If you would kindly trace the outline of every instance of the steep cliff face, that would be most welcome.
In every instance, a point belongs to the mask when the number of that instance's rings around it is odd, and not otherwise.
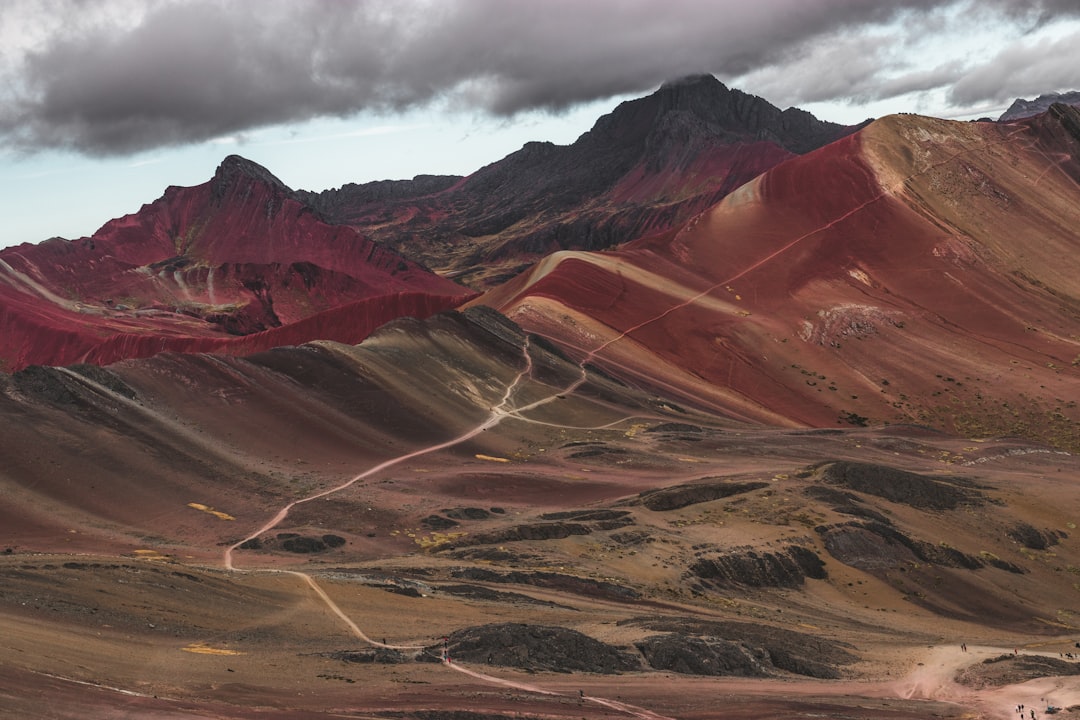
[[[712,76],[696,76],[665,85],[650,96],[621,104],[570,146],[535,142],[465,178],[419,178],[409,181],[348,186],[323,193],[305,193],[301,197],[333,222],[350,225],[474,286],[491,288],[551,252],[568,249],[601,249],[678,226],[737,187],[780,162],[846,135],[854,129],[820,121],[797,109],[780,110],[762,99],[725,87]]]
[[[874,422],[916,422],[967,435],[1017,434],[1074,448],[1080,375],[1075,368],[1080,349],[1080,275],[1073,260],[1080,255],[1075,227],[1080,223],[1080,110],[1057,104],[1051,112],[1017,125],[954,122],[905,115],[886,118],[816,152],[783,162],[677,230],[601,254],[570,252],[550,256],[524,276],[478,300],[506,312],[526,328],[576,348],[582,358],[634,382],[732,416],[778,424],[840,425]]]
[[[350,229],[326,224],[268,170],[236,156],[226,158],[211,181],[192,188],[172,187],[159,199],[134,214],[109,222],[93,236],[72,242],[57,239],[0,251],[0,361],[8,372],[33,364],[105,363],[167,351],[249,352],[276,344],[321,339],[357,342],[375,327],[402,314],[428,314],[458,305],[470,292]],[[301,329],[319,327],[320,334],[306,334]]]

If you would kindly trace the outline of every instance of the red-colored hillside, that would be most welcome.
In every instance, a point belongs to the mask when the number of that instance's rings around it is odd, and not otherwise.
[[[1076,446],[1070,422],[1080,416],[1074,399],[1080,396],[1080,272],[1074,260],[1080,256],[1080,111],[1060,105],[1048,114],[1022,124],[960,123],[913,116],[891,116],[816,152],[784,162],[674,232],[608,253],[561,253],[540,263],[530,274],[479,299],[507,313],[524,327],[577,348],[580,355],[622,377],[701,406],[748,419],[815,426],[869,422],[919,422],[968,435],[1016,433]]]
[[[290,190],[263,168],[235,156],[226,159],[210,182],[191,188],[170,187],[162,197],[134,214],[109,222],[93,236],[76,241],[55,240],[0,250],[0,367],[9,372],[34,364],[107,363],[164,351],[245,353],[318,339],[357,343],[385,321],[402,316],[424,317],[456,305],[471,296],[470,291],[432,273],[349,228],[327,225],[309,208],[294,199]]]

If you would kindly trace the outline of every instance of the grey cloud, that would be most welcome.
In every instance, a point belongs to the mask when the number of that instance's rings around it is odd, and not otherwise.
[[[534,109],[558,111],[585,101],[650,90],[668,79],[706,71],[727,80],[757,74],[765,87],[804,101],[860,96],[880,97],[948,82],[952,67],[935,72],[883,75],[890,58],[870,45],[882,24],[974,0],[757,0],[639,0],[511,2],[504,0],[262,0],[255,2],[216,0],[155,0],[137,21],[124,26],[109,21],[108,4],[70,0],[64,5],[71,22],[0,71],[0,144],[29,151],[62,147],[91,155],[125,154],[159,146],[192,143],[266,126],[328,116],[343,117],[365,111],[386,112],[439,103],[507,116]],[[987,5],[1036,21],[1054,13],[1080,13],[1080,3],[1061,0],[991,0]],[[841,42],[827,71],[812,66],[815,42]],[[760,87],[744,88],[767,96]]]
[[[990,60],[960,78],[949,91],[949,101],[959,105],[983,102],[1004,102],[1020,97],[1035,97],[1048,91],[1080,89],[1080,32],[1075,32],[1048,44],[1019,42],[1004,49]]]
[[[888,99],[916,92],[922,92],[943,87],[954,82],[963,72],[963,66],[958,62],[950,62],[928,70],[914,71],[881,81],[868,91],[866,97],[876,100]]]

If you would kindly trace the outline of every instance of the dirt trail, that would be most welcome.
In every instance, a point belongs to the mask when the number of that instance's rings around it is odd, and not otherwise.
[[[472,429],[456,437],[385,461],[353,477],[345,483],[294,501],[285,506],[259,529],[227,548],[223,555],[223,566],[229,571],[246,572],[233,564],[233,553],[241,545],[278,526],[295,506],[345,490],[358,482],[389,468],[412,459],[458,445],[499,424],[503,419],[510,418],[528,421],[520,414],[553,401],[563,394],[572,392],[586,382],[587,375],[582,364],[581,377],[565,387],[531,403],[516,407],[509,406],[516,389],[532,372],[532,359],[529,353],[529,343],[527,337],[522,350],[526,365],[508,385],[499,403],[492,408],[487,418]],[[373,646],[395,649],[412,650],[424,649],[425,645],[397,645],[377,641],[367,635],[333,600],[310,574],[295,570],[277,571],[300,578],[316,593],[329,610],[341,620],[357,638]],[[445,658],[442,665],[484,682],[549,696],[566,696],[562,693],[544,689],[536,685],[513,681],[478,672],[458,665]],[[600,697],[589,696],[580,698],[644,720],[675,720],[622,702]],[[626,421],[622,419],[613,424]]]

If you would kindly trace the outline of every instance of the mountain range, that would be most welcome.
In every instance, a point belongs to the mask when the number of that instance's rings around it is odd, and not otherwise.
[[[205,185],[178,188],[88,237],[0,249],[0,526],[5,529],[0,565],[0,709],[16,717],[405,717],[716,717],[716,694],[739,699],[736,717],[994,717],[1027,699],[1080,711],[1076,591],[1080,366],[1080,109],[1059,101],[1028,117],[965,123],[903,113],[846,128],[694,76],[619,106],[570,146],[535,143],[466,177],[425,176],[311,192],[289,189],[267,169],[232,155]]]
[[[1032,100],[1018,98],[1012,104],[998,119],[1001,122],[1009,122],[1026,118],[1046,112],[1054,104],[1066,104],[1080,107],[1080,91],[1071,91],[1063,93],[1049,93],[1041,95]]]

